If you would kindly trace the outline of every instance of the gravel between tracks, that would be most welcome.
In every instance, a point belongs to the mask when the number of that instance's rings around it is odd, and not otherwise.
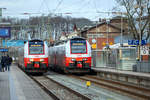
[[[72,93],[63,87],[57,84],[52,81],[48,80],[50,79],[45,79],[42,77],[36,77],[37,80],[48,89],[50,90],[56,95],[61,99],[59,100],[85,100],[83,98],[79,97],[73,93]]]
[[[93,85],[88,88],[86,87],[86,83],[82,81],[77,80],[73,78],[68,77],[64,75],[47,75],[47,77],[51,78],[60,83],[73,89],[74,90],[78,91],[78,92],[87,96],[93,100],[134,100],[130,98],[129,97],[123,96],[119,94],[103,89],[96,86],[92,84]]]

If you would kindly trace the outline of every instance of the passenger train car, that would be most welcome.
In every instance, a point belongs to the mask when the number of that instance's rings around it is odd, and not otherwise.
[[[91,69],[91,47],[89,43],[86,39],[79,37],[75,37],[77,38],[68,39],[70,40],[62,41],[57,43],[52,46],[49,47],[49,65],[50,65],[52,69],[58,70],[62,70],[66,73],[78,73],[89,72]]]
[[[35,39],[31,40],[30,40],[24,44],[24,47],[18,49],[18,65],[22,67],[26,72],[38,72],[42,73],[47,71],[48,67],[48,47],[46,42],[41,40]]]

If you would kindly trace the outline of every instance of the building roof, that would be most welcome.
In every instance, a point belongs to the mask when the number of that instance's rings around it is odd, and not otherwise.
[[[116,29],[121,32],[121,20],[120,19],[112,19],[109,21],[109,23],[108,23],[109,27],[112,27],[112,28]],[[104,20],[101,22],[98,23],[97,25],[94,25],[94,26],[85,29],[85,30],[81,31],[81,34],[91,30],[97,27],[99,27],[105,24],[107,24],[106,20]],[[127,29],[127,26],[124,26],[127,25],[127,21],[126,20],[123,20],[123,27],[122,28],[123,28],[123,32],[125,32],[126,29]],[[124,24],[126,24],[124,25]]]
[[[86,29],[80,32],[83,33],[84,33],[90,30],[100,26],[106,24],[107,24],[107,22],[102,22],[98,24],[88,28],[89,29]],[[121,31],[121,28],[117,27],[116,26],[111,24],[112,23],[108,23],[108,24],[109,26],[118,30]]]

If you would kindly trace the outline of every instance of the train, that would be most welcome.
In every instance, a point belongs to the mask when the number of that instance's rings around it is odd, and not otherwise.
[[[30,40],[24,43],[24,46],[18,49],[18,65],[26,72],[35,73],[33,72],[38,73],[42,73],[47,72],[48,66],[48,46],[46,42],[47,41],[45,41],[38,39],[34,39]]]
[[[48,61],[49,59],[49,64],[50,68],[58,71],[59,70],[60,70],[66,73],[83,73],[90,72],[91,70],[91,47],[89,43],[86,39],[79,37],[75,37],[64,41],[60,41],[56,43],[55,43],[49,47],[49,56]]]

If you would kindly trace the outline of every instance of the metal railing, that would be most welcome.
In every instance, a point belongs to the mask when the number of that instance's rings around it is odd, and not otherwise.
[[[131,59],[125,58],[127,59],[121,59],[118,51],[107,51],[99,50],[95,50],[93,51],[92,52],[92,66],[96,68],[111,68],[119,70],[125,70],[137,72],[150,72],[150,61],[136,61],[136,59]],[[137,57],[132,57],[135,58]]]

